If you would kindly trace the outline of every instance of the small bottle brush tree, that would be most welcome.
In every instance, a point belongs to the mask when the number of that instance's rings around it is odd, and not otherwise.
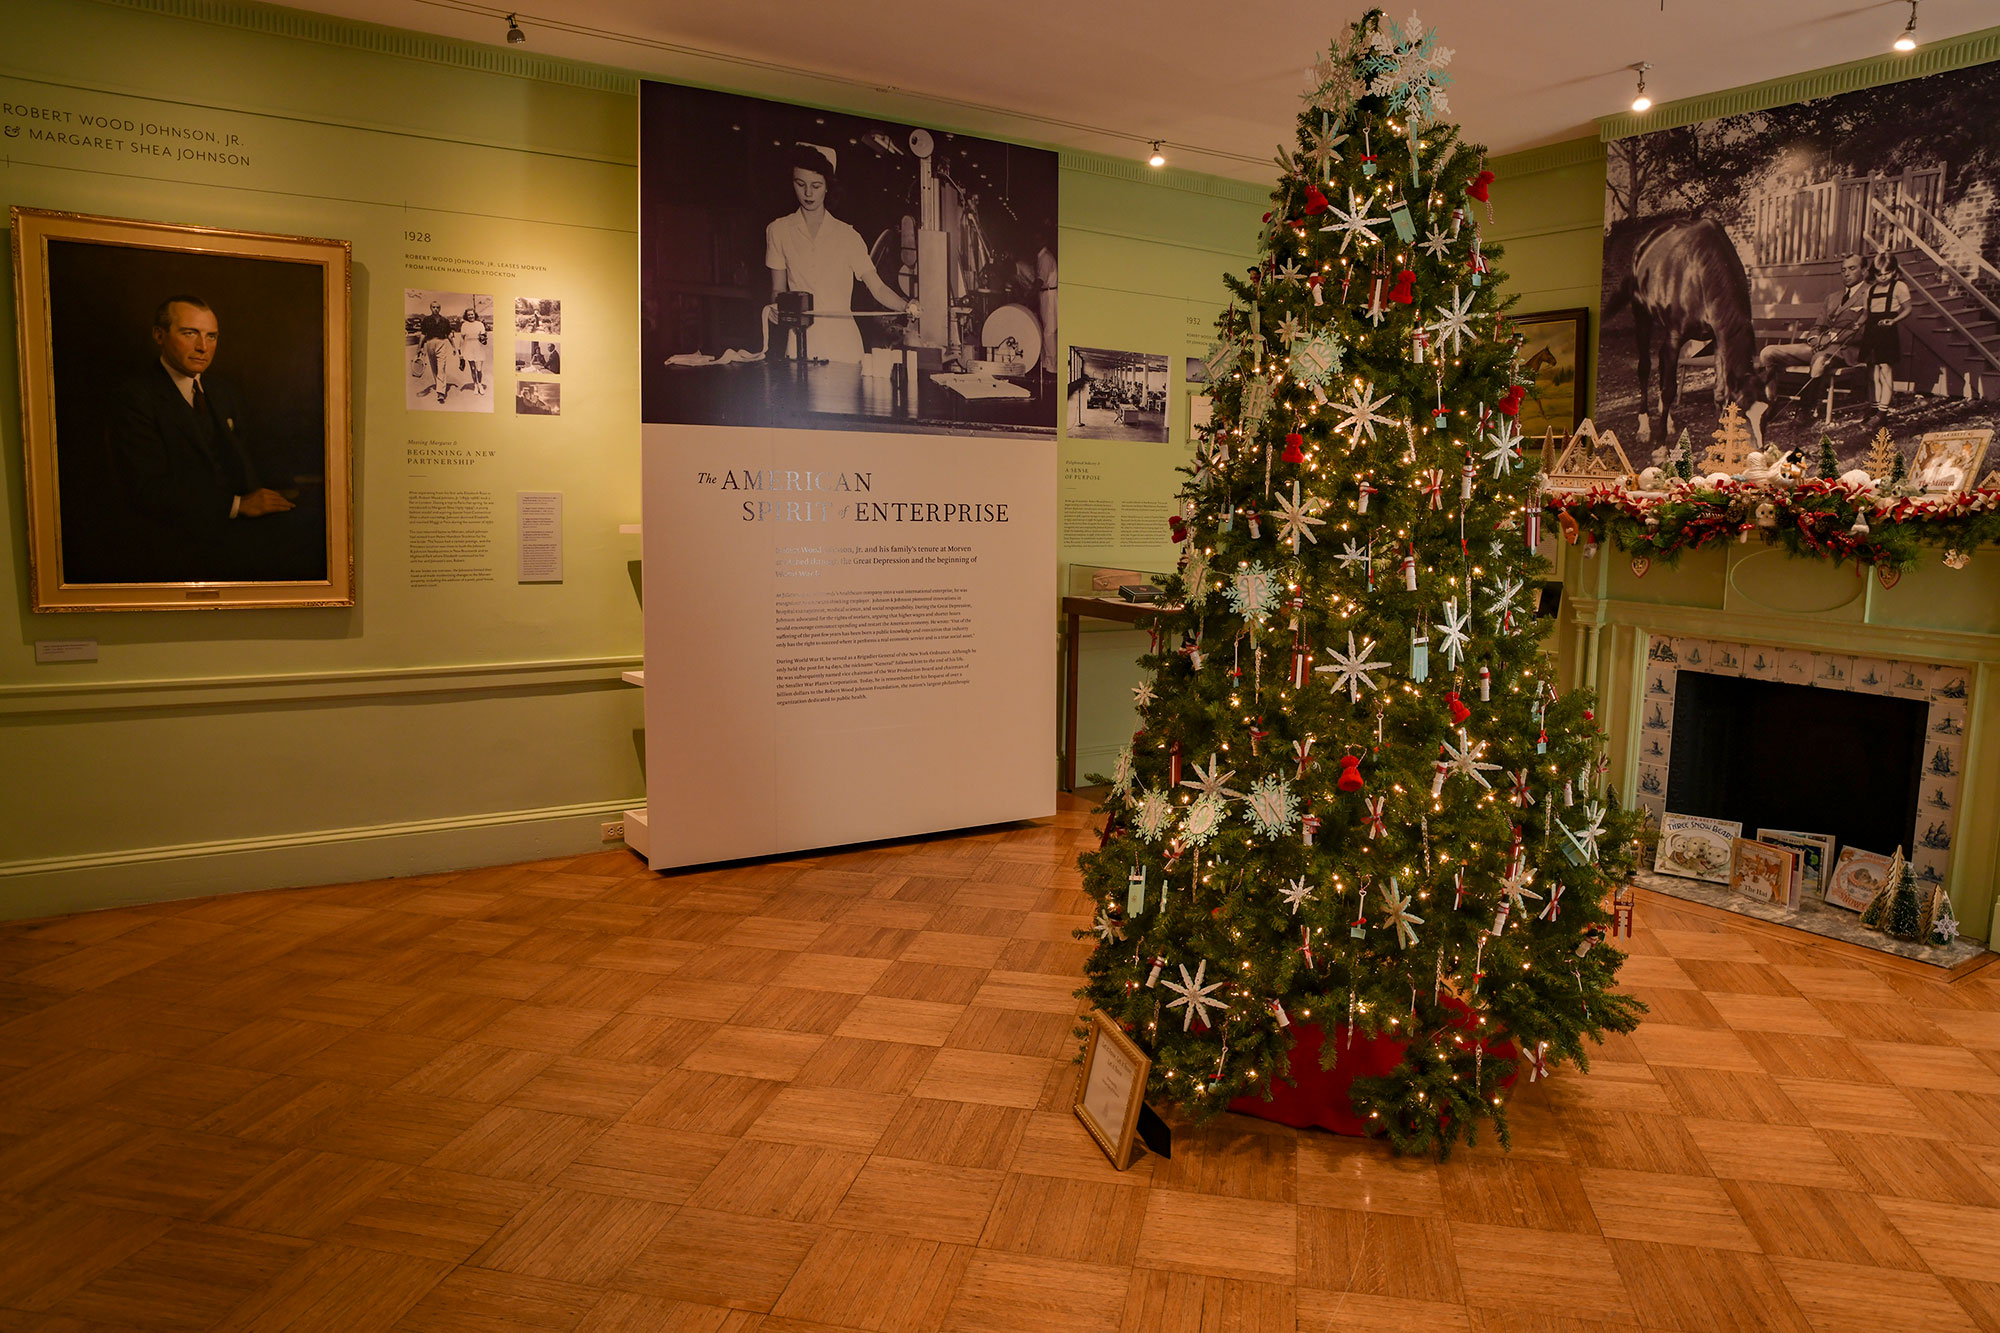
[[[1386,1076],[1354,1082],[1354,1107],[1403,1151],[1444,1150],[1490,1116],[1505,1139],[1503,1077],[1585,1058],[1589,1038],[1635,1027],[1642,1005],[1611,990],[1622,955],[1603,943],[1606,888],[1630,869],[1634,818],[1607,788],[1588,698],[1558,693],[1535,618],[1541,477],[1523,461],[1514,416],[1524,391],[1491,248],[1479,236],[1492,174],[1443,118],[1449,56],[1431,30],[1397,26],[1373,11],[1321,58],[1263,230],[1263,260],[1233,290],[1210,361],[1214,419],[1172,525],[1184,551],[1148,656],[1138,732],[1113,774],[1104,847],[1081,858],[1086,886],[1100,904],[1086,994],[1153,1054],[1150,1095],[1200,1119],[1284,1076],[1296,1021],[1322,1025],[1324,1066],[1371,1036],[1408,1042],[1403,1060]],[[1503,1034],[1520,1045],[1525,1063],[1489,1054],[1487,1039]]]

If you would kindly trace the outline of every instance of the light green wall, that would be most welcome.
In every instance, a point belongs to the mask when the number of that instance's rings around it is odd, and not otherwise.
[[[0,613],[0,916],[28,916],[212,892],[349,880],[592,850],[600,821],[643,799],[640,696],[618,674],[639,664],[638,541],[615,530],[638,519],[635,75],[228,0],[38,0],[6,5],[0,101],[219,128],[242,137],[248,167],[199,166],[9,138],[0,147],[0,203],[349,239],[354,245],[358,604],[353,610],[39,615],[26,606],[24,493],[12,303],[0,311],[0,467],[5,486]],[[1248,252],[1259,194],[1228,181],[1066,152],[1062,158],[1062,334],[1068,340],[1181,353],[1190,310],[1206,322],[1220,298],[1219,274]],[[400,302],[405,285],[564,300],[564,416],[552,421],[511,417],[511,361],[495,357],[501,400],[494,416],[405,412]],[[405,495],[429,482],[495,493],[497,583],[433,590],[407,584]],[[513,583],[512,492],[565,491],[565,583]],[[1157,455],[1106,456],[1104,482],[1122,496],[1171,495]],[[403,462],[408,439],[446,439],[494,458],[434,475]],[[991,134],[1007,130],[887,94],[850,109]],[[97,664],[35,665],[36,638],[98,638]],[[497,265],[482,278],[414,271],[443,256]],[[1122,694],[1113,672],[1088,672],[1093,691]],[[842,97],[832,83],[789,95]],[[405,230],[430,231],[430,246],[407,244]]]

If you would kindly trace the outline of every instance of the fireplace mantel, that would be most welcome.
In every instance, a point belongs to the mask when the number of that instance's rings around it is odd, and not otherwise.
[[[2000,713],[1991,702],[2000,677],[2000,550],[1981,550],[1964,570],[1949,570],[1936,555],[1886,589],[1873,573],[1790,556],[1754,541],[1689,552],[1675,568],[1656,563],[1640,574],[1630,558],[1605,545],[1586,555],[1587,547],[1544,542],[1565,592],[1552,643],[1565,686],[1589,685],[1597,691],[1610,748],[1612,779],[1625,802],[1637,791],[1649,644],[1655,636],[1693,637],[1811,652],[1963,667],[1968,686],[1956,828],[1947,877],[1948,890],[1966,936],[1992,940],[2000,862],[2000,822],[1992,818],[2000,785]]]

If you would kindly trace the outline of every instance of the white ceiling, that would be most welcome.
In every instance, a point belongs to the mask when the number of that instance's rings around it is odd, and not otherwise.
[[[1263,182],[1274,145],[1289,129],[1310,59],[1364,6],[1268,0],[709,0],[518,0],[527,43],[521,49],[690,81],[1132,158],[1144,157],[1147,139],[1162,138],[1175,165]],[[1909,15],[1908,0],[1423,0],[1418,10],[1455,52],[1450,111],[1472,137],[1499,154],[1593,133],[1597,117],[1625,110],[1633,95],[1632,62],[1650,61],[1649,90],[1660,103],[1883,54]],[[506,8],[467,0],[310,0],[295,7],[491,44],[504,41]],[[1919,36],[1934,41],[2000,22],[1997,0],[1921,0]],[[1408,12],[1398,0],[1384,5],[1392,16]]]

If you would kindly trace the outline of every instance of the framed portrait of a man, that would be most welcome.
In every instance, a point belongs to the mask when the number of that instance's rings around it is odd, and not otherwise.
[[[350,248],[347,242],[15,208],[10,210],[22,391],[31,605],[35,611],[349,606],[354,604],[350,391]]]

